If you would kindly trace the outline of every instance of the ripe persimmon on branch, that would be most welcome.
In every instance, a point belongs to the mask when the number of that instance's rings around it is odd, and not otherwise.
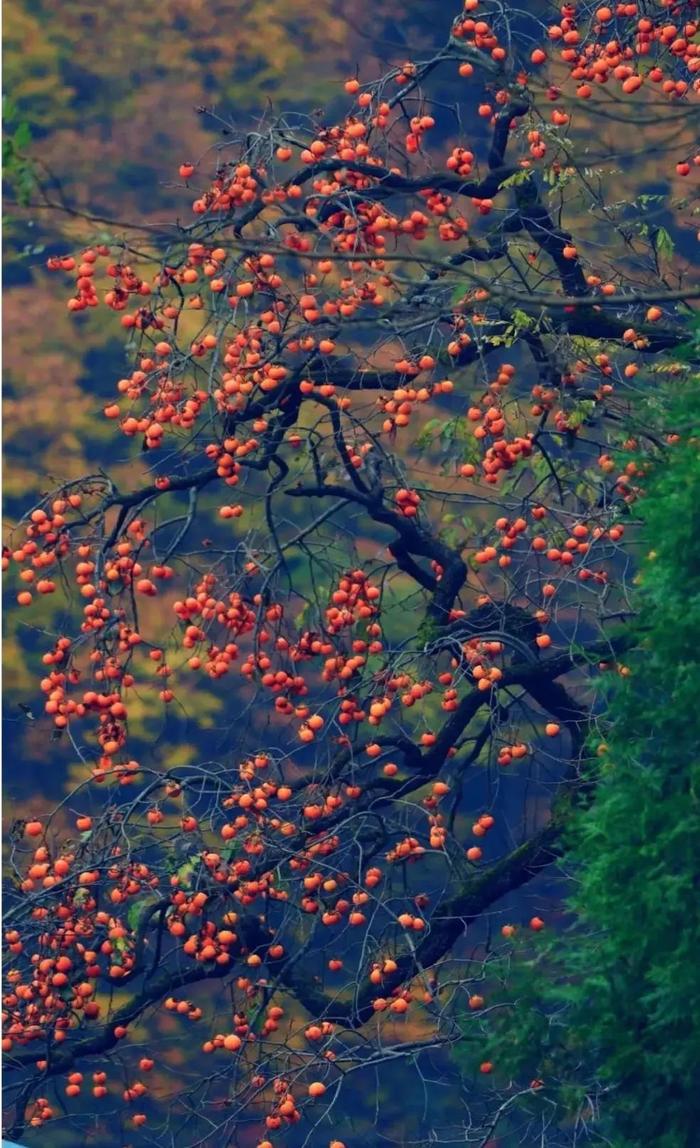
[[[98,472],[58,484],[12,530],[2,559],[22,607],[51,639],[41,651],[43,706],[83,777],[57,810],[23,824],[12,840],[4,1007],[8,1126],[14,1136],[94,1128],[104,1143],[195,1144],[328,1144],[333,1128],[350,1143],[376,1119],[370,1084],[379,1063],[425,1085],[436,1062],[445,1073],[465,1010],[475,1029],[488,1002],[489,953],[512,942],[514,912],[539,933],[558,894],[547,872],[559,854],[568,811],[585,790],[580,771],[604,717],[594,699],[600,673],[623,673],[636,502],[645,485],[639,450],[661,457],[685,430],[666,423],[659,382],[681,389],[689,378],[697,289],[687,255],[700,157],[691,151],[700,55],[693,3],[563,7],[545,33],[536,18],[467,0],[439,54],[345,86],[346,112],[336,123],[289,113],[242,135],[229,124],[210,179],[210,156],[179,168],[195,221],[145,236],[137,228],[48,260],[48,270],[74,279],[69,311],[112,310],[131,363],[103,411],[122,445]],[[669,192],[645,195],[624,155],[619,124],[647,123]],[[483,1144],[510,1094],[470,1084],[464,1141]],[[465,1111],[461,1100],[425,1114],[407,1139],[440,1142]]]

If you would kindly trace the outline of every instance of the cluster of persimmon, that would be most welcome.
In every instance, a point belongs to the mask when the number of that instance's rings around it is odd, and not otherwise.
[[[379,587],[373,584],[367,574],[361,570],[353,570],[340,577],[336,589],[332,591],[330,604],[325,612],[328,633],[335,635],[346,629],[354,626],[360,621],[369,623],[365,630],[373,639],[382,632],[379,627],[369,622],[379,614],[379,603],[382,595]],[[381,651],[381,643],[377,648],[370,651],[374,653]],[[367,647],[366,643],[362,643],[362,653]]]
[[[498,765],[504,767],[511,765],[513,761],[523,760],[532,750],[524,743],[518,742],[514,744],[506,744],[501,746],[498,752],[497,761]]]
[[[471,831],[474,836],[482,839],[495,824],[495,818],[490,814],[482,814],[472,826]],[[468,847],[465,854],[467,859],[473,863],[482,859],[483,855],[483,851],[481,847],[477,845],[473,845]]]
[[[577,4],[566,4],[560,9],[562,20],[549,28],[549,40],[554,45],[560,45],[559,58],[567,65],[572,79],[577,81],[576,95],[584,99],[592,98],[593,85],[617,81],[625,94],[633,94],[646,82],[653,84],[671,100],[685,96],[689,89],[688,81],[671,77],[679,64],[693,77],[700,71],[700,51],[695,40],[698,29],[696,6],[690,3],[674,5],[674,16],[684,23],[666,22],[660,12],[656,18],[650,14],[640,15],[640,6],[635,3],[617,3],[614,7],[602,6],[595,11],[593,22],[581,31],[577,25]],[[546,54],[540,49],[534,63],[545,63]],[[696,92],[700,87],[696,78],[691,82]],[[696,19],[684,19],[684,13]]]
[[[38,1040],[45,1042],[48,1035],[55,1042],[63,1042],[72,1028],[82,1020],[94,1021],[100,1017],[101,1006],[95,999],[99,978],[118,980],[128,975],[134,965],[134,931],[118,917],[98,908],[90,889],[101,879],[98,870],[83,870],[71,877],[76,855],[63,854],[51,862],[47,846],[40,846],[35,852],[28,880],[45,884],[47,876],[60,883],[65,893],[52,914],[45,907],[33,910],[33,919],[46,929],[32,941],[39,946],[24,965],[13,968],[8,975],[9,990],[3,998],[4,1050],[8,1051],[16,1043],[22,1045]],[[156,888],[159,879],[142,864],[128,864],[124,873],[117,864],[108,869],[107,877],[120,883],[113,887],[111,901],[115,903],[127,896],[135,897],[142,889]],[[4,941],[16,955],[26,950],[19,930],[7,930]]]
[[[391,397],[381,396],[377,402],[382,413],[387,416],[382,423],[382,432],[392,435],[396,429],[409,426],[415,403],[427,403],[439,395],[451,393],[454,389],[454,383],[447,379],[417,388],[409,386],[395,388]],[[408,376],[418,373],[408,360],[398,360],[394,365],[395,371]],[[428,370],[434,368],[435,362],[432,356],[426,355],[419,358],[417,366],[419,370]],[[420,365],[428,362],[428,366]]]
[[[223,212],[253,203],[259,194],[259,184],[249,164],[239,164],[221,168],[207,191],[191,205],[194,214],[203,214],[210,211]]]
[[[462,176],[467,177],[472,174],[474,161],[475,157],[473,152],[468,149],[459,146],[455,146],[452,150],[446,161],[446,166],[448,170],[453,171]]]
[[[641,13],[638,3],[618,3],[597,8],[592,15],[587,7],[579,14],[580,5],[568,3],[561,6],[561,21],[549,27],[548,40],[576,85],[577,98],[590,100],[597,86],[616,80],[624,94],[633,94],[646,83],[652,84],[670,99],[682,99],[691,88],[700,91],[700,47],[697,42],[697,6],[691,3],[664,4],[665,9],[673,7],[672,19],[666,20],[663,13]],[[502,63],[508,56],[486,18],[458,17],[453,27],[453,35]],[[545,157],[547,146],[538,129],[529,132],[530,154],[537,159]],[[548,51],[537,46],[530,54],[530,63],[538,68],[548,61]],[[550,115],[551,123],[558,127],[569,123],[569,113],[555,106]],[[690,175],[691,164],[684,158],[675,167],[680,176]],[[469,78],[474,72],[473,64],[466,61],[459,65],[459,74]],[[478,0],[468,0],[464,7],[469,14],[479,7]],[[562,95],[561,88],[551,88],[549,97],[556,102]],[[480,113],[490,117],[493,108],[485,103]],[[522,72],[517,75],[520,83],[527,83],[527,73]],[[686,70],[687,79],[678,76],[679,67]],[[700,165],[700,155],[695,155],[690,162]]]
[[[481,52],[488,53],[492,59],[500,63],[504,62],[507,57],[507,50],[500,45],[498,36],[486,18],[473,18],[469,13],[475,12],[479,5],[478,0],[465,0],[464,8],[467,15],[458,18],[453,25],[452,33],[455,38],[462,40],[468,45]],[[461,64],[459,73],[463,76],[471,76],[473,72],[473,66],[469,71]]]
[[[122,1098],[125,1103],[132,1103],[149,1093],[149,1087],[141,1080],[136,1080],[123,1089]],[[68,1074],[64,1092],[67,1097],[75,1098],[81,1095],[85,1078],[83,1072],[75,1071]],[[92,1088],[91,1093],[95,1099],[103,1099],[109,1094],[106,1084],[108,1077],[105,1071],[91,1073]],[[142,1127],[147,1121],[145,1113],[132,1114],[131,1121],[136,1128]],[[147,1072],[153,1068],[154,1060],[143,1056],[138,1064],[142,1071]]]
[[[386,860],[390,862],[401,861],[414,861],[422,857],[426,852],[425,848],[417,837],[411,835],[406,837],[399,842],[391,849],[386,853]]]
[[[421,502],[421,497],[417,491],[401,488],[394,494],[394,500],[401,513],[405,517],[415,517],[418,513],[418,508]]]
[[[272,1092],[274,1097],[272,1111],[266,1116],[265,1123],[268,1130],[276,1130],[282,1127],[297,1123],[303,1117],[299,1107],[300,1100],[295,1099],[291,1081],[281,1076],[272,1080]],[[319,1099],[327,1092],[327,1086],[321,1081],[312,1081],[305,1087],[306,1101]],[[250,1080],[254,1087],[261,1089],[265,1082],[264,1077],[257,1075]],[[331,1148],[346,1148],[341,1141],[331,1140]],[[326,1060],[332,1061],[335,1057],[329,1049],[323,1055]],[[272,1148],[270,1141],[264,1140],[257,1148]]]
[[[47,270],[52,271],[75,272],[76,280],[76,295],[68,301],[68,309],[74,312],[81,311],[89,307],[95,307],[99,305],[99,300],[94,282],[95,266],[99,257],[109,257],[111,249],[103,244],[95,248],[89,248],[83,251],[79,265],[73,256],[51,257],[47,260]],[[150,290],[147,286],[143,294],[150,294]],[[126,271],[131,274],[130,269]]]
[[[47,1023],[54,1025],[54,1039],[62,1040],[77,1014],[92,1019],[99,1015],[99,1006],[90,999],[95,993],[94,979],[104,975],[115,980],[127,976],[133,965],[133,932],[117,918],[96,910],[94,898],[84,894],[79,916],[66,905],[59,928],[42,941],[51,948],[65,950],[58,958],[32,956],[34,982],[27,986],[18,971],[11,974],[12,992],[5,1000],[5,1049],[11,1048],[14,1040],[26,1041],[43,1038]],[[178,888],[179,878],[174,876],[168,925],[172,936],[183,939],[183,952],[200,961],[228,962],[230,949],[238,939],[230,926],[236,924],[236,913],[229,913],[221,924],[206,920],[193,932],[183,923],[201,915],[209,898],[201,891],[190,894]],[[251,882],[242,879],[251,870],[249,861],[238,861],[221,871],[221,857],[210,851],[203,854],[202,863],[216,879],[239,885],[230,891],[246,906],[259,897],[275,897],[271,873]],[[158,879],[143,865],[129,864],[124,872],[115,864],[105,875],[114,882],[110,898],[114,904],[138,895],[142,888],[157,885]],[[47,864],[48,852],[45,846],[38,848],[30,870],[31,880],[42,879],[53,868],[55,881],[68,878],[74,857],[69,855],[57,859],[53,866]],[[83,871],[76,879],[79,889],[97,882],[101,875],[96,871]],[[23,948],[20,933],[9,930],[4,940],[18,954]],[[270,943],[265,958],[276,961],[284,955],[283,945]],[[195,1007],[179,1005],[177,1010],[195,1021],[202,1015]],[[259,967],[264,957],[249,952],[245,961],[249,967]],[[85,832],[92,827],[90,818],[79,818],[77,827]],[[95,938],[100,929],[104,929],[102,943]],[[99,956],[107,957],[107,966],[102,967]],[[77,938],[91,938],[89,945]],[[38,826],[30,822],[32,834]]]
[[[23,542],[16,548],[3,547],[2,568],[7,571],[11,561],[22,567],[19,573],[19,580],[27,587],[17,594],[17,604],[25,608],[33,603],[33,589],[40,595],[53,594],[56,589],[55,577],[50,576],[51,569],[69,553],[70,546],[66,529],[67,515],[72,510],[78,510],[82,503],[82,494],[72,491],[67,497],[54,498],[44,507],[37,507],[30,514],[25,529]]]
[[[46,1097],[38,1097],[29,1107],[27,1115],[29,1127],[39,1128],[47,1121],[52,1119],[55,1114],[55,1110],[49,1103]]]

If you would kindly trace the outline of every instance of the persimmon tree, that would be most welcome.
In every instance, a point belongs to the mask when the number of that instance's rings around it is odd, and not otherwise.
[[[536,937],[555,922],[561,888],[548,877],[575,806],[590,792],[589,744],[605,721],[594,687],[600,674],[627,674],[637,507],[649,455],[663,459],[688,432],[660,397],[690,386],[693,362],[692,193],[700,167],[691,136],[700,61],[694,4],[565,5],[546,27],[535,17],[468,0],[436,56],[402,63],[377,80],[346,79],[347,114],[336,123],[292,113],[226,133],[216,156],[180,166],[192,222],[123,226],[121,237],[48,259],[79,326],[95,306],[112,310],[130,362],[102,413],[124,445],[117,463],[50,489],[9,533],[3,559],[18,605],[44,634],[39,681],[58,747],[69,745],[83,776],[58,808],[16,826],[10,844],[4,1041],[10,1133],[118,1144],[350,1144],[374,1122],[398,1141],[411,1090],[430,1098],[435,1067],[487,1020],[493,960],[523,927]],[[446,1114],[427,1102],[408,1139],[486,1144],[513,1089],[490,1088],[495,1065],[485,1056]],[[664,193],[634,187],[635,126],[649,125]],[[444,73],[464,84],[456,105],[441,99]],[[373,1092],[378,1071],[395,1082],[388,1098]]]

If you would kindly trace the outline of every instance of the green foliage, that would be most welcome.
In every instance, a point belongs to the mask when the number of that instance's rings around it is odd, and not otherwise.
[[[500,187],[505,188],[521,186],[532,179],[534,175],[533,169],[527,169],[516,172],[501,182]]]
[[[18,203],[23,206],[27,204],[36,182],[35,164],[27,155],[26,150],[32,142],[32,133],[28,122],[20,116],[14,104],[8,97],[3,96],[3,127],[2,156],[3,178]]]
[[[700,362],[700,316],[696,315],[688,324],[690,335],[688,341],[680,346],[675,353],[675,357],[685,364]]]
[[[558,1104],[558,1120],[586,1119],[613,1148],[689,1148],[697,1143],[700,1109],[696,1075],[700,1056],[700,1031],[692,1021],[700,1012],[700,985],[697,974],[700,928],[697,876],[700,871],[700,716],[696,700],[700,692],[700,466],[697,435],[700,428],[700,390],[697,379],[686,382],[674,412],[682,439],[654,467],[639,507],[646,555],[635,583],[637,648],[627,658],[629,676],[616,676],[605,695],[606,744],[592,744],[595,797],[574,811],[562,868],[575,879],[569,904],[575,923],[562,934],[516,941],[500,959],[509,966],[506,998],[483,1022],[477,1056],[491,1058],[505,1079],[516,1079],[526,1090],[533,1079],[543,1079],[544,1089],[524,1093],[523,1106],[533,1116],[540,1105]],[[468,1043],[459,1053],[462,1066],[470,1060]]]

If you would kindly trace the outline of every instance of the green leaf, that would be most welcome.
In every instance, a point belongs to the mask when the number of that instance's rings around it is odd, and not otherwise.
[[[525,330],[530,330],[536,328],[536,322],[533,318],[523,311],[515,308],[512,313],[512,321],[516,331]]]
[[[672,238],[667,230],[663,227],[659,227],[655,233],[654,240],[656,249],[659,255],[665,258],[670,258],[673,254],[675,250],[675,246]]]
[[[534,175],[534,169],[524,169],[513,174],[503,181],[500,185],[501,188],[506,188],[520,186],[532,179]]]
[[[28,123],[22,121],[16,129],[12,138],[13,147],[16,151],[20,151],[27,147],[32,142],[32,134]]]
[[[596,405],[595,401],[585,400],[578,404],[574,410],[567,414],[567,424],[573,429],[580,427],[591,415],[595,409]]]

